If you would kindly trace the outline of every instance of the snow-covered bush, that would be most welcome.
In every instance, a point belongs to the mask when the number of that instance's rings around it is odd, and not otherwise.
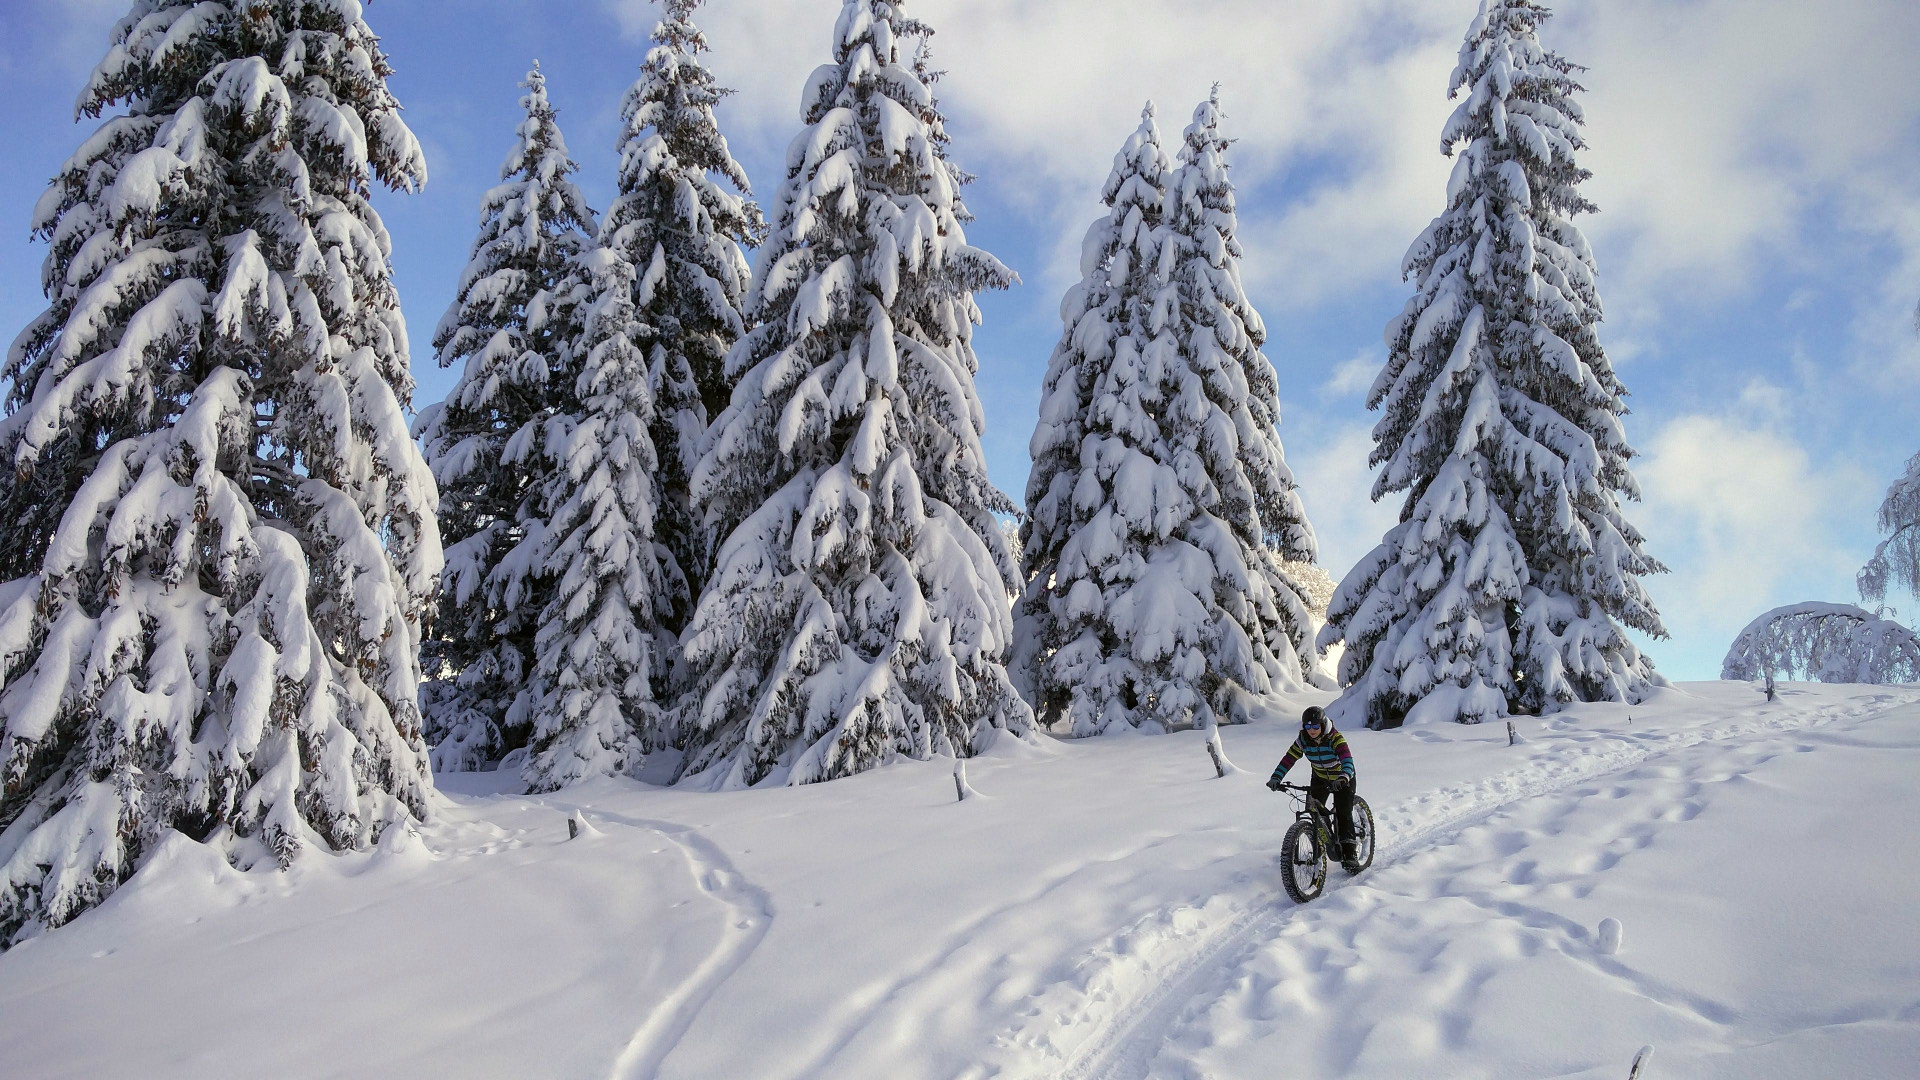
[[[1014,507],[987,479],[980,442],[984,419],[973,383],[974,290],[1010,285],[1015,275],[965,240],[960,171],[951,164],[924,43],[931,30],[884,0],[845,0],[834,30],[832,62],[814,71],[803,94],[804,129],[790,145],[769,239],[759,254],[747,304],[757,326],[731,351],[727,370],[740,379],[730,403],[711,428],[693,478],[694,507],[719,542],[716,564],[683,640],[690,681],[680,723],[689,743],[681,774],[718,786],[821,781],[869,769],[894,758],[973,754],[1000,730],[1027,734],[1032,718],[1002,667],[1012,635],[1009,599],[1018,577],[994,515]],[[905,38],[922,46],[903,57]]]
[[[1817,682],[1887,684],[1920,682],[1920,637],[1903,625],[1851,605],[1816,602],[1805,602],[1776,608],[1754,619],[1735,639],[1723,663],[1722,679],[1754,681],[1776,675]]]
[[[1879,528],[1886,536],[1867,565],[1859,573],[1857,583],[1862,597],[1872,603],[1884,603],[1890,587],[1902,589],[1920,599],[1920,453],[1908,460],[1904,475],[1890,486],[1878,514]]]
[[[1259,348],[1265,333],[1240,284],[1233,191],[1223,159],[1217,99],[1197,108],[1176,166],[1163,149],[1150,105],[1115,161],[1102,195],[1109,212],[1092,225],[1083,244],[1082,280],[1062,299],[1063,332],[1045,377],[1023,533],[1025,589],[1017,609],[1016,678],[1042,721],[1082,736],[1140,723],[1163,727],[1238,715],[1241,695],[1298,687],[1315,674],[1311,655],[1301,657],[1311,618],[1300,587],[1281,569],[1281,556],[1311,563],[1314,545],[1277,438],[1277,377]]]
[[[749,183],[717,128],[713,106],[730,91],[718,86],[698,58],[709,46],[690,16],[702,0],[664,0],[664,16],[652,32],[653,45],[624,100],[618,195],[605,218],[606,244],[618,248],[639,273],[635,283],[636,326],[655,406],[650,431],[658,459],[655,537],[663,552],[660,622],[670,633],[682,630],[705,577],[705,546],[690,506],[689,477],[708,423],[729,404],[734,379],[726,371],[725,356],[746,329],[741,313],[751,274],[739,246],[759,242],[767,229],[758,206],[744,197]]]
[[[17,338],[3,370],[12,387],[0,433],[8,526],[36,533],[8,550],[13,578],[0,586],[0,941],[63,923],[110,894],[171,830],[220,846],[235,863],[290,862],[306,847],[361,848],[426,809],[430,778],[418,723],[419,635],[442,568],[433,479],[408,433],[402,410],[411,388],[403,322],[390,277],[389,239],[366,194],[374,182],[409,191],[425,179],[424,159],[385,82],[390,69],[356,4],[269,0],[232,4],[139,0],[113,30],[113,44],[79,100],[93,118],[121,105],[62,167],[33,213],[33,232],[51,242],[43,276],[50,307]]]
[[[447,669],[422,698],[435,770],[458,771],[485,768],[527,741],[542,688],[534,669],[534,633],[538,615],[552,595],[554,576],[543,569],[538,553],[545,536],[546,494],[558,466],[549,448],[570,433],[578,403],[568,366],[570,347],[564,322],[553,317],[554,291],[594,231],[593,215],[570,175],[575,171],[537,65],[524,82],[523,118],[497,184],[482,197],[482,223],[455,295],[433,338],[442,367],[464,361],[460,377],[444,401],[422,410],[417,428],[441,491],[441,527],[447,555],[440,609],[427,650],[429,674]]]
[[[1590,175],[1574,161],[1584,146],[1573,64],[1543,49],[1535,32],[1548,13],[1533,0],[1483,0],[1450,81],[1453,94],[1467,94],[1442,131],[1442,149],[1457,156],[1444,210],[1412,245],[1402,267],[1417,291],[1386,331],[1388,360],[1369,393],[1369,407],[1384,411],[1374,430],[1375,499],[1406,492],[1401,521],[1346,576],[1331,603],[1319,645],[1347,644],[1339,669],[1346,692],[1332,709],[1337,722],[1381,727],[1423,721],[1476,722],[1515,713],[1549,713],[1573,701],[1640,700],[1663,680],[1627,638],[1622,625],[1659,637],[1665,629],[1639,577],[1662,571],[1620,509],[1621,500],[1638,498],[1622,422],[1625,392],[1595,334],[1601,312],[1591,251],[1571,217],[1593,209],[1577,188]]]

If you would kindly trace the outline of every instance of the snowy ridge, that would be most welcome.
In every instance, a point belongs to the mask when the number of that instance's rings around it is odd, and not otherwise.
[[[1881,710],[1898,696],[1884,693],[1862,703],[1828,707],[1812,714],[1762,715],[1694,731],[1591,732],[1572,739],[1583,750],[1570,761],[1556,759],[1543,769],[1537,759],[1486,780],[1435,789],[1375,811],[1378,832],[1385,840],[1364,880],[1384,867],[1447,844],[1466,829],[1527,800],[1564,792],[1578,785],[1643,764],[1650,759],[1700,746],[1803,730]],[[1238,968],[1249,952],[1305,910],[1279,897],[1278,906],[1260,905],[1239,908],[1216,930],[1175,955],[1173,962],[1160,972],[1139,964],[1148,985],[1120,1009],[1109,1011],[1092,1001],[1082,1014],[1093,1030],[1060,1068],[1061,1080],[1142,1080],[1158,1046],[1208,979]],[[1348,883],[1336,876],[1329,886],[1329,896]],[[1452,807],[1437,817],[1422,811],[1432,807]],[[1105,961],[1118,968],[1125,956],[1115,955]]]
[[[419,830],[394,830],[380,851],[240,873],[202,846],[178,841],[101,909],[0,957],[0,1061],[40,1077],[232,1075],[231,1062],[293,1080],[345,1074],[915,1080],[1269,1075],[1278,1054],[1298,1077],[1557,1076],[1618,1080],[1638,1046],[1657,1045],[1664,1074],[1704,1080],[1832,1074],[1824,1059],[1879,1077],[1920,1047],[1911,943],[1899,940],[1920,840],[1906,824],[1920,755],[1920,693],[1791,683],[1769,704],[1746,683],[1696,684],[1636,707],[1587,705],[1550,720],[1520,719],[1521,744],[1486,726],[1350,734],[1383,833],[1379,863],[1303,908],[1282,899],[1273,852],[1291,806],[1260,787],[1260,772],[1213,779],[1201,732],[1079,740],[1044,750],[1012,739],[966,764],[980,797],[957,802],[946,762],[907,763],[833,784],[716,794],[602,778],[543,798],[496,794],[512,775],[458,773]],[[329,1017],[299,1004],[349,998],[375,1015],[407,1014],[377,1040],[342,1041]],[[1259,720],[1225,732],[1236,760],[1264,766],[1290,742],[1293,726]],[[1822,891],[1823,920],[1807,922],[1801,876],[1841,868],[1850,887]],[[210,1011],[234,1018],[214,1041],[192,1020]],[[1615,952],[1595,929],[1607,917],[1625,928]],[[594,830],[569,841],[566,819],[583,809]],[[113,1035],[87,1034],[102,1009],[118,1017]],[[434,963],[392,965],[396,949]]]

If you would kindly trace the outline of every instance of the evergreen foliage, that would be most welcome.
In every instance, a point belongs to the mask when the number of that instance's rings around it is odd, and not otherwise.
[[[440,520],[447,560],[435,636],[426,643],[430,673],[437,667],[448,673],[428,691],[425,720],[437,772],[486,768],[527,741],[542,688],[534,672],[534,633],[539,614],[553,592],[555,576],[542,566],[547,491],[558,466],[549,446],[566,437],[579,406],[567,366],[571,356],[567,325],[555,316],[555,291],[595,231],[593,214],[570,176],[575,171],[537,64],[524,83],[524,117],[501,171],[502,182],[483,196],[480,229],[454,299],[434,335],[440,365],[465,364],[446,400],[423,410],[417,427],[442,495]]]
[[[718,86],[698,58],[709,46],[690,16],[702,0],[667,0],[640,76],[625,95],[618,196],[606,215],[606,240],[639,270],[634,299],[654,408],[650,434],[658,457],[656,539],[663,551],[663,602],[658,617],[669,632],[681,631],[704,581],[704,544],[690,505],[690,474],[708,424],[729,404],[733,383],[724,365],[727,353],[746,330],[741,312],[751,275],[740,245],[759,243],[767,228],[758,206],[745,197],[750,185],[718,130],[713,108],[729,91]]]
[[[1264,669],[1274,688],[1294,688],[1304,682],[1330,686],[1308,645],[1311,624],[1305,589],[1285,572],[1284,562],[1315,563],[1318,549],[1281,446],[1277,372],[1261,350],[1267,331],[1241,285],[1235,196],[1223,155],[1230,143],[1218,130],[1222,120],[1217,89],[1198,106],[1183,137],[1179,169],[1170,181],[1165,216],[1169,242],[1161,258],[1177,291],[1178,319],[1170,308],[1165,318],[1212,409],[1197,431],[1174,440],[1179,451],[1201,455],[1216,491],[1201,496],[1200,504],[1228,525],[1239,550],[1237,559],[1216,558],[1216,601],[1253,644],[1255,667]],[[1191,420],[1199,415],[1190,385],[1181,387],[1180,402]],[[1258,692],[1260,679],[1250,671],[1246,685]]]
[[[958,189],[967,177],[951,164],[924,43],[931,30],[885,0],[845,0],[834,30],[833,62],[816,69],[803,94],[804,129],[790,146],[769,240],[760,252],[747,304],[756,325],[727,358],[739,385],[709,433],[693,478],[694,507],[718,541],[716,565],[682,642],[692,686],[682,704],[687,748],[681,774],[715,786],[815,782],[863,771],[899,757],[973,754],[1001,730],[1027,734],[1032,718],[1002,667],[1011,637],[1009,599],[1018,575],[993,515],[1013,507],[988,481],[979,442],[984,420],[973,384],[974,291],[1009,286],[1015,276],[992,256],[966,244]],[[905,38],[922,47],[903,57]]]
[[[572,345],[568,370],[579,409],[549,441],[559,466],[543,498],[547,525],[539,549],[541,564],[555,584],[535,627],[536,678],[542,688],[523,776],[530,792],[549,792],[584,779],[620,773],[660,742],[661,721],[656,684],[670,665],[674,642],[657,621],[670,589],[653,535],[657,504],[657,458],[649,432],[654,411],[644,357],[636,341],[652,331],[637,321],[634,303],[638,272],[603,228],[601,242],[578,255],[555,300],[556,312]]]
[[[1163,149],[1150,107],[1118,156],[1102,194],[1109,213],[1092,225],[1083,244],[1083,278],[1062,301],[1063,334],[1049,365],[1035,435],[1023,541],[1026,587],[1018,607],[1016,675],[1042,721],[1084,736],[1131,725],[1205,724],[1243,714],[1243,694],[1297,688],[1317,675],[1311,656],[1301,657],[1311,619],[1300,588],[1281,567],[1282,556],[1311,562],[1314,544],[1283,458],[1278,435],[1277,376],[1260,349],[1265,331],[1240,286],[1233,191],[1223,159],[1217,98],[1197,108],[1176,166]]]
[[[430,782],[417,714],[419,632],[442,568],[433,483],[401,413],[411,388],[404,325],[389,274],[389,239],[367,198],[373,182],[409,191],[426,179],[421,153],[385,83],[390,70],[357,5],[278,0],[137,0],[79,100],[93,118],[119,106],[61,169],[33,214],[33,232],[51,242],[43,276],[50,307],[17,338],[3,369],[12,386],[0,440],[11,465],[2,501],[30,536],[11,540],[0,598],[0,941],[63,923],[110,894],[171,829],[222,847],[234,863],[291,862],[304,848],[359,849],[425,811]]]
[[[1386,331],[1388,359],[1367,400],[1384,414],[1374,429],[1375,499],[1406,492],[1400,523],[1346,576],[1333,600],[1319,646],[1346,641],[1340,679],[1349,689],[1331,710],[1338,723],[1393,727],[1404,720],[1477,722],[1515,713],[1548,713],[1574,701],[1639,700],[1664,681],[1624,634],[1623,624],[1659,638],[1665,631],[1639,577],[1664,570],[1620,511],[1621,498],[1638,498],[1622,421],[1625,393],[1595,335],[1601,313],[1591,252],[1571,217],[1593,209],[1577,188],[1590,174],[1574,162],[1584,144],[1573,64],[1541,47],[1536,32],[1548,12],[1532,0],[1484,0],[1463,45],[1450,90],[1467,94],[1442,132],[1442,150],[1457,155],[1444,211],[1413,244],[1402,267],[1417,291]]]

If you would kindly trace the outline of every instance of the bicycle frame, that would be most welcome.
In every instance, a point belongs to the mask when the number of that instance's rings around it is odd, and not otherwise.
[[[1295,819],[1307,818],[1312,821],[1323,843],[1329,843],[1337,838],[1338,834],[1332,810],[1324,804],[1312,798],[1310,786],[1282,782],[1279,787],[1296,803]]]

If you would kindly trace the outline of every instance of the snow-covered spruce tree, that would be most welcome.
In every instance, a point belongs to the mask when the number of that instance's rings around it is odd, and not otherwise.
[[[635,340],[652,332],[636,320],[634,296],[638,273],[603,227],[601,241],[578,255],[555,297],[554,313],[572,344],[569,364],[579,411],[557,423],[547,442],[560,464],[543,496],[547,525],[538,549],[540,565],[555,581],[535,630],[536,678],[543,688],[523,776],[531,792],[551,791],[581,780],[620,773],[661,740],[655,681],[672,656],[672,637],[658,626],[665,593],[662,555],[654,541],[657,459],[648,429],[654,413],[644,358]]]
[[[402,409],[410,387],[403,321],[389,275],[389,239],[367,198],[373,181],[409,191],[425,179],[424,160],[385,83],[390,70],[356,4],[262,0],[228,3],[140,0],[120,23],[78,106],[91,117],[123,104],[62,168],[34,211],[33,230],[52,244],[43,277],[51,306],[18,337],[3,370],[13,387],[0,437],[9,461],[9,510],[23,497],[65,499],[32,571],[0,588],[0,942],[65,922],[111,893],[170,830],[220,846],[235,863],[290,862],[304,847],[363,848],[424,810],[430,783],[416,709],[419,627],[441,571],[433,480],[408,433]]]
[[[1146,572],[1142,550],[1163,545],[1161,531],[1151,517],[1155,503],[1152,481],[1164,470],[1149,454],[1159,443],[1159,381],[1147,378],[1148,316],[1161,244],[1158,230],[1172,161],[1165,151],[1150,101],[1138,126],[1117,154],[1101,195],[1108,212],[1091,223],[1082,242],[1082,278],[1061,299],[1062,334],[1044,376],[1039,418],[1029,447],[1032,460],[1020,539],[1025,588],[1016,606],[1012,677],[1042,723],[1083,736],[1156,718],[1138,708],[1153,692],[1133,648],[1138,627],[1131,618],[1116,626],[1102,589],[1103,577],[1125,572],[1124,588]],[[1145,476],[1143,532],[1133,537],[1127,516],[1113,497],[1116,486],[1131,494],[1144,485],[1120,481],[1122,476]]]
[[[1857,576],[1857,584],[1863,599],[1878,605],[1884,604],[1891,587],[1901,589],[1920,600],[1920,453],[1908,460],[1904,475],[1890,486],[1878,512],[1878,527],[1887,536],[1878,546],[1873,557]]]
[[[1306,609],[1267,543],[1311,560],[1312,542],[1279,450],[1275,372],[1257,348],[1263,332],[1239,285],[1232,191],[1220,154],[1216,101],[1197,110],[1178,169],[1164,151],[1150,106],[1119,154],[1102,194],[1110,211],[1091,226],[1083,245],[1083,278],[1062,301],[1063,334],[1050,361],[1035,435],[1023,543],[1026,587],[1018,606],[1015,674],[1042,722],[1085,736],[1131,725],[1166,726],[1239,714],[1239,694],[1301,685],[1299,651],[1309,627]]]
[[[1246,295],[1240,278],[1235,194],[1223,156],[1230,142],[1220,134],[1218,87],[1184,130],[1179,169],[1170,177],[1164,219],[1168,242],[1162,250],[1161,275],[1175,290],[1156,298],[1164,333],[1171,331],[1185,363],[1199,380],[1181,385],[1171,408],[1194,426],[1175,437],[1178,472],[1204,465],[1212,479],[1213,491],[1197,491],[1200,505],[1231,528],[1239,554],[1215,556],[1216,601],[1254,643],[1255,667],[1264,668],[1275,688],[1295,687],[1304,682],[1332,686],[1320,672],[1309,639],[1311,624],[1305,588],[1284,571],[1284,561],[1315,563],[1317,546],[1281,447],[1277,373],[1262,351],[1266,329]],[[1258,691],[1257,676],[1245,685]]]
[[[1899,684],[1920,682],[1920,637],[1903,625],[1851,605],[1816,602],[1805,602],[1776,608],[1754,619],[1736,638],[1723,663],[1722,679],[1753,681],[1778,676],[1831,683]]]
[[[1016,571],[993,514],[1013,507],[987,480],[979,440],[984,422],[973,383],[974,290],[1010,285],[1014,274],[964,239],[960,173],[945,157],[946,140],[924,49],[903,63],[902,38],[925,38],[931,31],[884,0],[846,0],[834,30],[834,61],[813,73],[803,97],[805,129],[793,142],[748,300],[757,325],[727,359],[740,379],[729,408],[716,420],[693,478],[695,505],[719,542],[716,566],[683,641],[691,682],[681,721],[689,742],[681,773],[715,786],[817,782],[866,770],[898,757],[972,754],[1001,730],[1026,735],[1032,716],[1004,672]]]
[[[1332,602],[1320,646],[1346,641],[1336,720],[1379,727],[1426,721],[1478,722],[1512,713],[1547,713],[1573,701],[1638,700],[1663,680],[1626,637],[1620,624],[1664,637],[1661,621],[1639,578],[1662,570],[1620,510],[1621,498],[1638,498],[1622,423],[1624,391],[1595,335],[1601,312],[1591,251],[1570,218],[1593,208],[1576,189],[1589,174],[1573,158],[1583,148],[1572,63],[1542,49],[1535,32],[1548,13],[1532,0],[1485,0],[1467,35],[1450,86],[1467,94],[1442,133],[1442,150],[1457,155],[1444,211],[1413,244],[1402,267],[1417,291],[1386,331],[1388,359],[1368,398],[1384,414],[1374,429],[1375,499],[1406,492],[1400,523],[1346,576]]]
[[[638,270],[635,301],[654,405],[651,435],[658,456],[656,540],[664,552],[661,622],[671,633],[681,631],[704,581],[704,546],[690,506],[689,475],[708,424],[728,405],[733,383],[724,367],[727,353],[746,330],[741,312],[751,275],[740,245],[759,243],[767,229],[758,206],[745,197],[749,183],[717,128],[713,106],[728,93],[698,61],[708,44],[690,17],[702,0],[664,0],[664,16],[652,32],[653,45],[624,101],[618,196],[606,215],[607,243],[617,247]]]
[[[552,595],[554,576],[542,570],[538,551],[545,538],[545,496],[556,470],[549,439],[566,439],[578,408],[563,321],[553,317],[554,291],[594,231],[593,214],[569,176],[575,171],[537,64],[524,83],[524,116],[496,186],[483,196],[480,229],[456,294],[434,336],[441,366],[465,362],[460,377],[444,402],[423,409],[417,427],[442,494],[440,521],[447,557],[435,634],[424,644],[429,666],[449,673],[424,696],[426,733],[436,771],[467,771],[490,765],[527,741],[542,687],[534,675],[534,632],[541,610]]]

